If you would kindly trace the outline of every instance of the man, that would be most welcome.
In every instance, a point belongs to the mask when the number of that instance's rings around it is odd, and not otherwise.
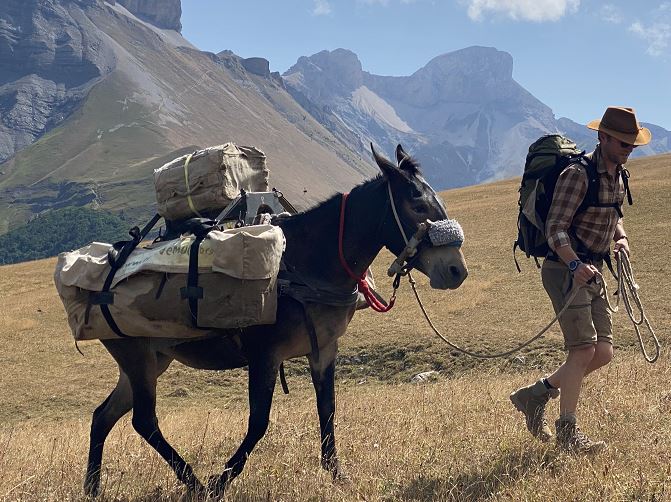
[[[565,362],[551,375],[512,393],[510,399],[518,410],[524,413],[529,431],[540,440],[548,441],[553,437],[544,415],[546,402],[560,394],[560,417],[555,423],[557,445],[562,450],[575,453],[597,453],[605,447],[605,442],[591,440],[576,426],[576,414],[583,377],[609,363],[613,356],[611,314],[601,293],[603,262],[610,252],[610,240],[614,241],[614,254],[629,253],[629,243],[622,221],[621,205],[624,199],[625,189],[621,174],[629,156],[636,147],[650,142],[651,134],[648,129],[640,126],[632,108],[608,107],[601,120],[591,121],[586,127],[598,131],[598,146],[588,157],[597,167],[599,182],[599,206],[577,211],[587,192],[588,182],[585,168],[579,164],[568,165],[559,176],[546,222],[545,234],[551,251],[544,261],[541,273],[543,284],[551,300],[556,313],[562,310],[573,286],[581,288],[569,307],[560,317],[559,322],[564,338],[567,355]]]

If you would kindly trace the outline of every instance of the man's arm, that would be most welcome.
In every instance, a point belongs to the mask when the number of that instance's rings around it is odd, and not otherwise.
[[[588,181],[586,174],[580,167],[574,165],[566,168],[560,175],[556,184],[552,202],[546,223],[546,235],[549,246],[567,266],[572,261],[579,260],[570,243],[569,230],[576,212],[586,194]],[[595,274],[598,270],[594,266],[581,263],[573,273],[574,278],[579,285],[585,285]]]

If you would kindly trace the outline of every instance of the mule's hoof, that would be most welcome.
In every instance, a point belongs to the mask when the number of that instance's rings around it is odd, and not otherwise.
[[[348,474],[341,468],[336,469],[338,470],[332,471],[333,482],[340,484],[349,484],[353,481],[352,480]]]
[[[208,478],[207,485],[207,490],[208,495],[214,498],[215,500],[223,496],[228,486],[229,482],[228,478],[222,475],[222,476],[213,475]]]
[[[101,491],[100,488],[100,483],[99,479],[97,480],[89,480],[87,479],[84,484],[84,493],[87,497],[91,498],[95,498],[99,496]]]
[[[323,461],[322,464],[323,469],[324,469],[331,473],[334,482],[343,483],[347,483],[352,482],[350,478],[345,472],[337,459],[332,461]]]

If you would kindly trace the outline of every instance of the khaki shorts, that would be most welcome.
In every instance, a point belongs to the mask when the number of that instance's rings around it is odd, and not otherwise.
[[[559,323],[564,337],[566,350],[600,342],[613,343],[611,312],[607,309],[607,302],[600,294],[602,286],[593,283],[585,287],[581,288],[566,311],[559,317]],[[571,292],[573,284],[573,277],[565,264],[545,259],[541,272],[543,285],[552,302],[555,313],[560,312],[564,307],[567,298]],[[601,272],[602,266],[597,265]]]

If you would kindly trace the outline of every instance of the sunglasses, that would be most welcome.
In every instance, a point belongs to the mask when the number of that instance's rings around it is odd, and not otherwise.
[[[635,145],[631,144],[621,141],[618,140],[622,148],[630,148],[634,149],[639,145]]]

